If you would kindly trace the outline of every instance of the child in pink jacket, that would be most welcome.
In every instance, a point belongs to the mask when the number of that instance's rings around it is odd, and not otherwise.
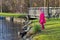
[[[46,24],[45,16],[43,11],[41,11],[39,17],[39,23],[41,24],[42,28],[43,31],[45,29],[44,24],[45,22]]]

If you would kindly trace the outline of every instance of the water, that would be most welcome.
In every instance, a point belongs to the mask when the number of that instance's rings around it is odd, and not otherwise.
[[[11,22],[7,22],[5,19],[0,19],[0,40],[18,40],[18,35],[17,37],[18,33],[18,28],[17,27],[21,25],[15,24],[14,23],[10,21]]]

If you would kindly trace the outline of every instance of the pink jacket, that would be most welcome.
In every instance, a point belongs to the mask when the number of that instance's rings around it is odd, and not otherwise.
[[[39,16],[39,23],[42,24],[46,23],[45,16],[44,17],[44,12],[41,12]]]

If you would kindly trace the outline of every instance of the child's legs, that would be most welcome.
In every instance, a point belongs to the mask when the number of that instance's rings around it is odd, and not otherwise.
[[[46,29],[45,28],[43,23],[40,25],[42,26],[42,30]]]

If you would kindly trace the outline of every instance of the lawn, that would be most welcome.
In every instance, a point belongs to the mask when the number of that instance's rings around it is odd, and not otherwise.
[[[26,16],[26,14],[16,13],[0,13],[0,16],[9,16],[18,17],[22,17]]]
[[[60,40],[60,19],[56,20],[58,19],[50,19],[49,21],[48,19],[45,25],[45,31],[40,32],[39,34],[34,36],[33,39],[34,40]],[[40,26],[38,20],[34,20],[32,25],[35,25],[33,26],[38,25]]]

